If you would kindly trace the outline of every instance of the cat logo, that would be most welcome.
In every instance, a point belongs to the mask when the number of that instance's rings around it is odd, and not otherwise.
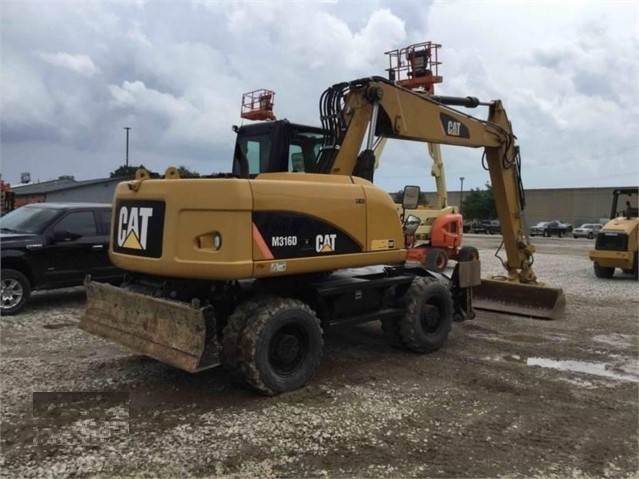
[[[316,236],[316,252],[321,253],[329,253],[335,251],[335,245],[337,234],[329,234],[323,235],[321,234]]]
[[[131,249],[146,250],[147,246],[147,240],[149,220],[153,215],[153,209],[149,207],[128,207],[123,206],[119,212],[117,236],[117,242],[119,247]]]
[[[447,134],[451,136],[460,136],[461,128],[461,123],[456,121],[449,120],[447,126]]]
[[[470,133],[467,126],[462,122],[456,118],[444,113],[440,113],[440,119],[443,131],[447,136],[465,138],[470,138]]]

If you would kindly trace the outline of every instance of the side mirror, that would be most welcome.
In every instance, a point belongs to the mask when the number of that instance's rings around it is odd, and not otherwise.
[[[79,238],[80,235],[72,233],[66,230],[58,230],[53,232],[52,238],[54,243],[57,243],[69,241]]]
[[[403,197],[402,206],[405,209],[416,209],[419,203],[420,193],[420,186],[413,186],[407,185],[404,189],[404,193]]]
[[[403,234],[409,236],[413,236],[416,232],[421,223],[421,219],[414,215],[409,215],[406,219],[403,226]]]

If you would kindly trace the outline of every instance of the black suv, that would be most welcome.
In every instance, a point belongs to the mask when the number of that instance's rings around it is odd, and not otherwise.
[[[53,289],[81,285],[87,273],[95,280],[116,283],[123,279],[123,272],[111,264],[108,254],[111,205],[95,203],[39,203],[22,206],[0,218],[1,274],[1,293],[0,314],[11,315],[22,310],[29,298],[32,290]]]

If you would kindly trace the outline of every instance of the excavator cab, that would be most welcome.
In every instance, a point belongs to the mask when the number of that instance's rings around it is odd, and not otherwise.
[[[285,119],[272,121],[249,124],[234,128],[237,134],[235,152],[233,162],[233,174],[242,177],[255,178],[259,173],[287,172],[310,173],[315,172],[318,155],[324,141],[325,133],[321,128],[291,123]]]

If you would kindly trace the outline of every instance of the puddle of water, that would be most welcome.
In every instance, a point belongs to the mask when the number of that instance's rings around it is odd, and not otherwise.
[[[513,335],[505,336],[501,339],[508,341],[516,342],[535,343],[540,343],[545,341],[545,338],[537,336],[526,335],[522,334]]]
[[[628,348],[632,347],[631,336],[622,334],[613,333],[608,335],[597,335],[593,337],[593,340],[602,343],[623,348]]]
[[[537,366],[564,371],[576,372],[599,376],[617,380],[630,382],[639,383],[639,374],[625,374],[609,370],[607,365],[603,363],[597,363],[568,360],[556,360],[533,357],[526,360],[526,364],[530,366]]]

